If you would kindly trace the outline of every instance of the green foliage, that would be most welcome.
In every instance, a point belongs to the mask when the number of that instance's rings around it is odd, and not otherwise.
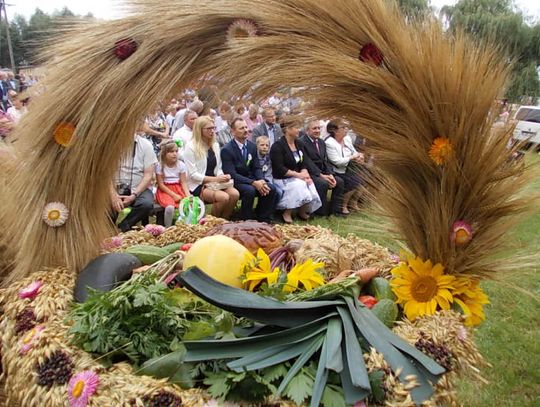
[[[75,304],[69,316],[73,324],[70,330],[74,344],[91,353],[106,354],[110,357],[122,356],[127,357],[137,365],[147,360],[177,350],[179,341],[186,336],[191,339],[230,335],[233,324],[232,315],[209,304],[184,289],[170,290],[164,283],[157,281],[156,273],[148,272],[138,275],[130,281],[109,292],[93,292],[85,303]]]
[[[204,380],[204,384],[208,385],[208,392],[214,397],[221,400],[225,400],[255,402],[261,402],[275,391],[275,388],[265,377],[254,371],[246,372],[221,371],[217,373],[210,373]]]
[[[299,405],[303,403],[311,394],[313,388],[316,368],[313,364],[308,366],[301,369],[296,376],[292,378],[292,379],[286,387],[284,393],[287,397]]]
[[[442,8],[441,13],[446,20],[450,29],[454,31],[461,29],[480,40],[489,40],[496,44],[506,51],[511,58],[516,62],[511,83],[507,92],[507,97],[512,101],[520,102],[524,96],[537,97],[540,93],[540,83],[536,69],[540,62],[540,23],[530,24],[520,11],[515,9],[512,0],[460,0],[453,6],[446,6]]]
[[[194,383],[190,373],[193,369],[193,365],[188,363],[184,363],[184,359],[186,352],[185,347],[180,347],[178,350],[169,354],[151,359],[144,363],[139,371],[137,371],[138,374],[152,376],[158,378],[167,378],[172,383],[176,384],[185,389],[193,387]]]

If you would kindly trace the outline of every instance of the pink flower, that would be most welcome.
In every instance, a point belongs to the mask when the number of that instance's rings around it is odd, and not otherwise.
[[[469,224],[463,221],[459,220],[454,222],[452,226],[452,229],[450,237],[451,241],[457,246],[464,246],[472,240],[473,233],[472,228]]]
[[[362,399],[361,401],[357,401],[354,405],[353,407],[366,407],[366,405],[364,401]]]
[[[398,264],[400,263],[400,259],[399,255],[394,254],[390,254],[390,259],[393,263]]]
[[[34,343],[38,340],[41,335],[41,333],[44,329],[43,325],[39,325],[28,331],[24,337],[18,342],[21,346],[19,352],[21,354],[25,354],[33,347]]]
[[[31,283],[31,284],[24,288],[19,291],[19,298],[24,299],[24,298],[28,298],[32,300],[37,296],[43,284],[41,281],[35,281]]]
[[[101,247],[102,245],[102,249],[107,250],[109,250],[121,247],[123,243],[123,238],[119,236],[115,236],[110,238],[103,241]]]
[[[206,218],[202,218],[199,220],[199,224],[201,225],[204,225],[206,222]]]
[[[463,342],[467,340],[468,336],[468,333],[466,328],[462,326],[458,329],[457,336],[457,338],[461,341]]]
[[[165,227],[160,225],[147,224],[144,228],[145,231],[151,234],[155,237],[159,236],[160,235],[165,231]]]
[[[84,407],[88,404],[88,399],[94,394],[99,384],[100,380],[98,375],[92,371],[86,370],[75,375],[71,378],[68,384],[68,398],[71,407]]]

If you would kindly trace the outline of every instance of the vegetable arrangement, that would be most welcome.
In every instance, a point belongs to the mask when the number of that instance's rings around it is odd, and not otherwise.
[[[412,392],[412,397],[417,404],[428,399],[433,391],[432,386],[445,371],[440,365],[394,334],[354,297],[342,295],[327,300],[294,302],[282,302],[222,284],[196,268],[192,268],[181,274],[180,279],[184,286],[197,295],[222,309],[228,310],[239,316],[255,320],[263,324],[255,333],[248,337],[218,340],[183,341],[186,351],[182,362],[196,362],[213,360],[226,361],[227,368],[241,375],[246,375],[250,372],[264,373],[264,369],[277,368],[286,361],[291,365],[280,380],[274,395],[281,396],[293,380],[312,360],[317,366],[313,382],[310,406],[320,405],[330,376],[338,375],[345,402],[351,404],[364,399],[373,391],[363,357],[362,343],[365,347],[373,347],[384,356],[394,372],[404,381],[414,375],[419,384]]]

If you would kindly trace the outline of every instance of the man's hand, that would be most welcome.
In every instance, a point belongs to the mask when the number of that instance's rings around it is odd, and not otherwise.
[[[333,175],[331,175],[321,174],[320,176],[328,182],[330,188],[334,188],[336,185],[337,184]]]
[[[265,180],[257,180],[252,182],[252,186],[258,191],[261,196],[265,196],[269,194],[271,189],[270,188],[267,184]]]
[[[112,197],[111,195],[112,205],[112,207],[114,211],[119,213],[120,212],[124,209],[124,205],[123,201],[119,195],[115,193]]]
[[[124,208],[130,206],[136,199],[136,195],[134,194],[132,194],[128,196],[120,196],[121,200],[122,198],[123,206]]]

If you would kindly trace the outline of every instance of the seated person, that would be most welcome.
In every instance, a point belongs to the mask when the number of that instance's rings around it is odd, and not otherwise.
[[[333,164],[335,177],[343,179],[344,185],[344,191],[342,207],[342,212],[346,214],[350,213],[348,206],[352,196],[360,185],[362,181],[358,171],[358,165],[363,164],[364,160],[364,155],[356,151],[351,140],[347,135],[348,126],[343,119],[333,119],[327,123],[327,131],[329,136],[326,140],[326,148],[329,161]]]
[[[265,108],[262,117],[264,122],[254,127],[252,133],[252,138],[255,143],[257,138],[264,135],[268,137],[270,142],[270,146],[272,146],[274,142],[281,138],[283,134],[282,130],[279,125],[276,124],[276,114],[274,108]]]
[[[112,209],[118,214],[125,208],[130,207],[131,210],[118,226],[122,232],[127,232],[140,221],[147,221],[149,215],[153,208],[154,202],[154,196],[150,188],[154,171],[154,166],[158,162],[151,142],[138,133],[134,135],[133,148],[123,158],[118,172],[115,178],[115,183],[111,190]]]
[[[179,202],[184,198],[191,195],[187,185],[186,165],[178,159],[178,145],[172,140],[161,145],[160,160],[155,170],[158,188],[156,194],[156,201],[160,206],[164,208],[164,226],[168,227],[172,225],[174,214],[174,209],[179,207]]]
[[[292,223],[292,209],[298,208],[298,215],[301,219],[308,220],[310,213],[314,212],[322,206],[318,193],[308,172],[306,161],[310,159],[304,155],[298,143],[297,138],[299,133],[300,123],[292,117],[287,117],[282,125],[284,136],[276,141],[270,149],[270,153],[274,183],[279,187],[283,189],[283,195],[277,204],[276,208],[283,211],[283,220],[287,223]]]
[[[322,216],[327,216],[331,214],[338,216],[346,216],[341,209],[341,202],[343,198],[344,188],[344,181],[340,178],[335,178],[331,163],[328,159],[325,142],[320,138],[321,130],[320,120],[309,120],[306,126],[306,134],[299,138],[300,147],[310,159],[308,162],[308,171],[314,183],[322,203],[322,207],[315,213]],[[332,189],[331,199],[329,208],[327,196],[328,189]]]
[[[267,183],[265,179],[257,158],[257,150],[255,144],[248,140],[248,128],[246,122],[242,118],[238,117],[231,121],[231,131],[233,139],[225,145],[221,151],[221,155],[223,171],[231,175],[235,188],[240,192],[241,205],[240,216],[242,220],[254,219],[264,222],[271,222],[271,218],[274,211],[275,201],[275,189],[272,184]],[[254,200],[257,195],[258,199],[258,203],[255,213],[253,209]]]
[[[230,174],[223,174],[219,146],[215,139],[215,126],[213,120],[208,116],[201,116],[194,121],[193,130],[193,139],[185,146],[184,153],[184,161],[186,165],[188,177],[187,178],[189,190],[192,195],[198,196],[206,203],[212,203],[212,215],[218,217],[229,218],[239,198],[239,192],[233,187],[226,185],[231,179]]]
[[[260,166],[263,173],[263,177],[267,182],[272,184],[276,190],[276,203],[280,200],[283,194],[283,190],[273,183],[272,168],[269,152],[270,150],[270,144],[269,140],[267,136],[259,136],[256,141],[257,153],[257,157],[259,161]]]

